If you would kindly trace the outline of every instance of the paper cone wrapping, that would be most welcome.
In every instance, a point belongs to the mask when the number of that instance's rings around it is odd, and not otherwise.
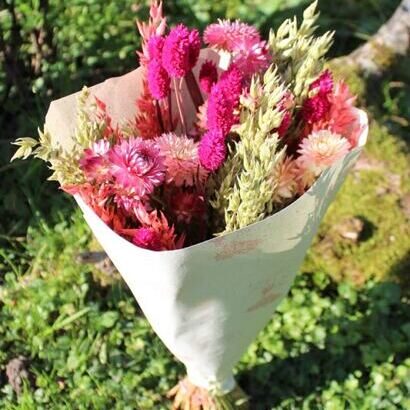
[[[185,364],[190,381],[197,386],[227,392],[235,386],[232,370],[249,345],[269,320],[280,302],[286,295],[303,260],[306,252],[325,212],[361,151],[366,141],[368,128],[366,113],[357,110],[363,130],[358,146],[336,164],[324,172],[306,193],[287,207],[262,221],[223,236],[180,250],[157,252],[139,248],[112,231],[78,195],[76,199],[90,228],[128,285],[154,330],[173,354]],[[117,122],[132,118],[135,114],[135,102],[141,86],[140,71],[136,70],[127,75],[109,80],[92,88],[91,93],[97,96],[107,104],[108,111]],[[53,102],[47,115],[46,125],[55,141],[68,147],[75,127],[76,94]]]

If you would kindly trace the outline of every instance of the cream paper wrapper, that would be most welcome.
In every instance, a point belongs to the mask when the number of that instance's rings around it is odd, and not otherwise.
[[[357,110],[358,118],[363,127],[358,146],[332,167],[326,170],[306,193],[287,207],[262,221],[221,237],[214,238],[187,248],[171,251],[156,252],[140,248],[132,244],[111,230],[80,197],[76,195],[76,200],[84,215],[85,220],[129,287],[154,330],[168,348],[186,367],[189,379],[195,385],[223,393],[231,391],[234,387],[233,368],[253,340],[271,318],[277,306],[286,295],[302,262],[313,237],[327,209],[366,142],[368,130],[367,116],[363,111]],[[141,86],[141,73],[138,69],[121,77],[110,79],[90,89],[92,94],[103,100],[114,120],[123,122],[135,116],[135,102]],[[46,126],[56,143],[69,146],[75,126],[76,94],[52,102],[46,120]]]

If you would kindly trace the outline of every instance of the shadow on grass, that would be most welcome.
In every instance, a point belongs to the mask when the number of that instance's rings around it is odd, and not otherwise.
[[[256,366],[239,374],[238,381],[252,399],[252,410],[268,410],[288,399],[305,398],[328,387],[332,381],[344,382],[350,374],[359,375],[361,384],[365,385],[368,381],[371,368],[392,359],[395,364],[409,356],[410,336],[408,330],[410,318],[410,306],[399,284],[392,282],[383,282],[361,290],[357,294],[358,299],[354,308],[364,313],[360,320],[355,320],[349,315],[341,317],[329,316],[320,324],[326,328],[327,338],[323,349],[312,346],[309,351],[298,356],[284,359],[273,358],[270,363]],[[392,267],[392,274],[399,274],[408,279],[409,255],[399,265]],[[334,283],[323,290],[326,294],[336,292]]]

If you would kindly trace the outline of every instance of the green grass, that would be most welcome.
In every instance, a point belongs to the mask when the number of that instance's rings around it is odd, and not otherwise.
[[[167,409],[164,395],[183,374],[183,370],[154,334],[139,310],[130,292],[120,280],[104,288],[92,275],[92,267],[76,263],[76,255],[89,247],[91,237],[78,210],[68,219],[63,219],[51,228],[43,220],[36,229],[31,228],[23,263],[19,256],[7,261],[0,267],[6,273],[0,295],[2,305],[0,329],[0,369],[12,358],[22,355],[30,359],[30,371],[35,377],[35,387],[28,385],[19,397],[3,381],[0,398],[0,407],[7,409],[59,409],[76,408],[93,409],[116,408]],[[326,273],[300,274],[288,297],[280,306],[273,319],[252,345],[237,368],[238,379],[246,391],[253,396],[255,409],[320,408],[332,409],[347,408],[369,409],[380,408],[406,408],[410,391],[410,363],[408,346],[410,341],[410,309],[397,283],[368,281],[359,289],[346,283],[337,284]],[[29,259],[31,267],[25,270]]]
[[[382,79],[368,84],[347,72],[351,84],[369,110],[372,121],[368,143],[360,165],[351,173],[328,213],[291,291],[267,326],[250,347],[236,368],[238,382],[253,399],[251,410],[284,409],[366,410],[410,408],[410,279],[410,218],[402,202],[410,190],[409,116],[410,98],[408,59],[404,59]],[[7,141],[0,141],[0,408],[8,410],[67,409],[166,409],[170,406],[163,396],[184,374],[183,366],[174,359],[151,329],[130,292],[118,275],[109,275],[96,266],[79,263],[78,253],[98,248],[74,203],[52,183],[44,181],[49,171],[38,161],[7,163],[13,151]],[[323,14],[321,24],[338,28],[334,54],[345,54],[385,20],[399,1],[381,0],[347,0],[342,7],[336,2],[322,2]],[[257,2],[255,8],[246,1],[207,2],[209,1],[166,2],[174,22],[181,17],[192,24],[204,24],[211,18],[225,14],[246,17],[264,29],[299,9],[303,1]],[[18,396],[8,382],[5,369],[10,360],[21,355],[28,359],[28,370],[31,376]],[[352,222],[362,221],[357,240],[346,239],[342,233],[350,230]],[[93,77],[93,66],[85,64],[77,74],[85,81]],[[125,58],[120,66],[104,68],[109,71],[129,69]],[[129,32],[121,41],[126,48],[133,40]],[[20,124],[15,130],[34,127],[20,118]],[[110,7],[103,18],[120,12]],[[112,47],[106,64],[116,58]],[[76,31],[75,23],[60,36]],[[71,44],[66,58],[79,44]],[[81,20],[83,29],[91,21]],[[69,69],[76,70],[77,59]],[[10,112],[0,120],[8,121]]]

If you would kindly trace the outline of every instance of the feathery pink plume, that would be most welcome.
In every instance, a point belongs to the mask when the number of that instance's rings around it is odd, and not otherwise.
[[[225,159],[227,152],[225,141],[225,137],[220,129],[212,129],[205,133],[202,137],[199,147],[199,156],[201,165],[206,169],[212,172],[217,170],[223,163]]]

